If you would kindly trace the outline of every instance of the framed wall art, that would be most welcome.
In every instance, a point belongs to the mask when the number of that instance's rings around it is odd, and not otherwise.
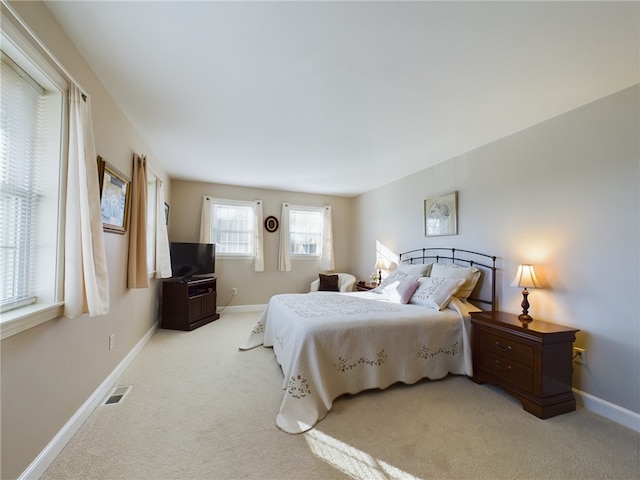
[[[278,219],[273,216],[269,216],[265,219],[264,224],[265,228],[268,232],[272,233],[278,230],[279,224]]]
[[[436,236],[457,235],[457,191],[451,193],[429,198],[424,201],[425,236]]]
[[[130,201],[130,192],[131,186],[130,181],[125,175],[103,159],[99,155],[97,159],[98,166],[101,206],[101,214],[104,232],[123,234],[127,231],[129,217]]]

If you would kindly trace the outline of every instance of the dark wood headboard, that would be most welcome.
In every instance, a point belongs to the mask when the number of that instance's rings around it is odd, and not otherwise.
[[[475,267],[481,270],[482,274],[478,284],[468,299],[471,303],[488,305],[491,311],[497,310],[496,295],[496,256],[461,249],[438,247],[436,248],[425,248],[413,250],[399,254],[399,261],[414,264],[441,263]],[[487,280],[490,284],[486,285]]]

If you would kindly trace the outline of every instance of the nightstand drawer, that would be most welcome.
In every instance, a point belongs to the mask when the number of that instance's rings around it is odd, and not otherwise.
[[[533,369],[524,365],[501,356],[490,353],[486,351],[480,352],[478,360],[481,369],[495,377],[504,384],[509,384],[513,386],[518,387],[527,391],[532,391],[533,387]]]
[[[479,336],[480,348],[485,350],[490,353],[504,357],[509,360],[512,360],[528,367],[533,367],[533,355],[534,351],[533,347],[516,342],[511,339],[482,331]]]

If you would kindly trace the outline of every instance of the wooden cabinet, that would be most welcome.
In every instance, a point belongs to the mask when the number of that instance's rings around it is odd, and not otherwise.
[[[217,306],[216,278],[207,278],[205,279],[196,279],[184,282],[177,279],[171,279],[163,282],[162,306],[162,315],[161,328],[184,330],[192,330],[220,318],[216,312]]]
[[[497,385],[520,400],[525,410],[543,419],[575,410],[575,399],[571,388],[572,374],[572,347],[577,329],[535,320],[525,326],[516,315],[503,312],[472,312],[471,317],[473,328],[473,380],[477,383],[489,383]]]

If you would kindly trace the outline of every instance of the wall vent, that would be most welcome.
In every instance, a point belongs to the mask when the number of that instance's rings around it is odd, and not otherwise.
[[[110,405],[119,404],[123,402],[125,398],[131,390],[132,386],[122,386],[114,388],[114,389],[107,398],[103,404],[104,405]]]

